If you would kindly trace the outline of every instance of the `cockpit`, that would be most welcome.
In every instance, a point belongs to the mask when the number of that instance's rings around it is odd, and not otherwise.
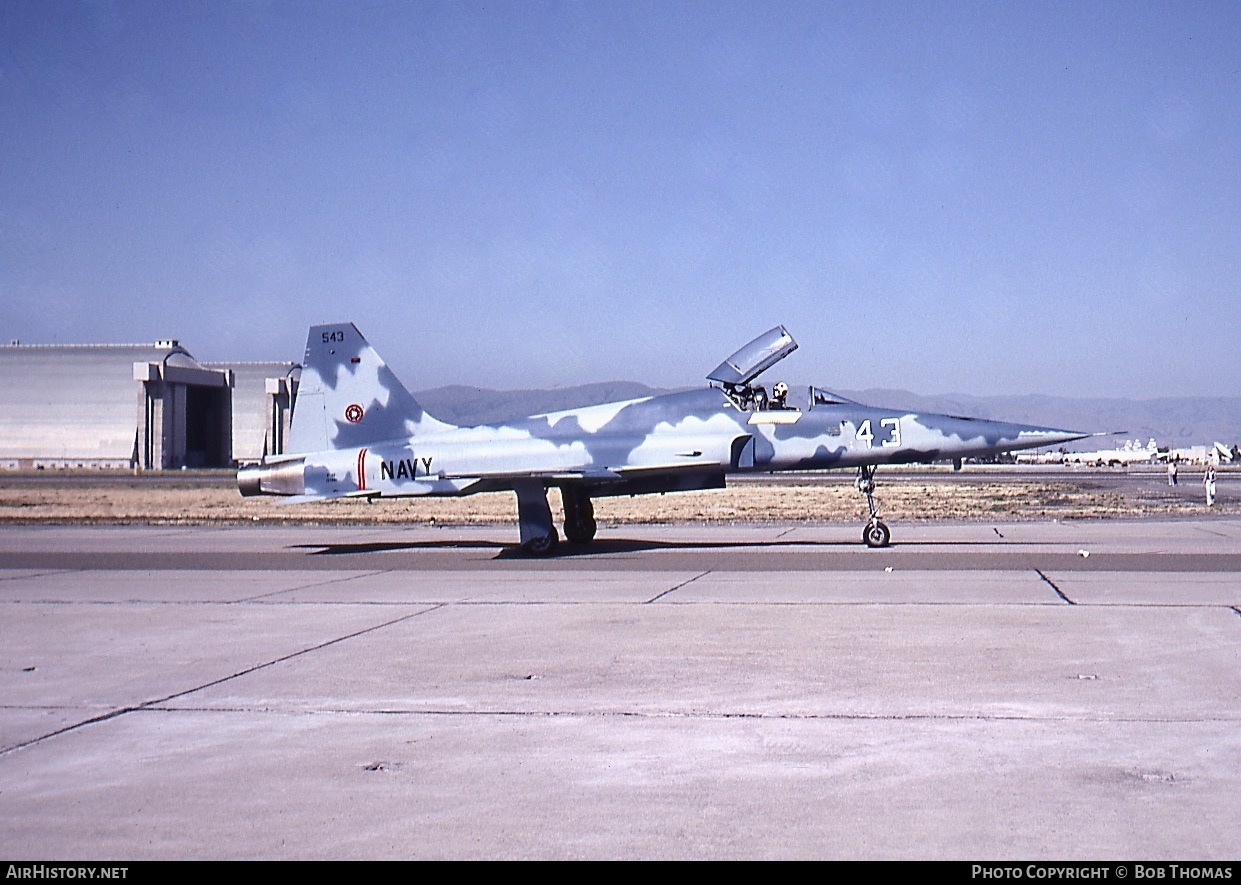
[[[769,396],[764,385],[736,384],[722,384],[721,388],[737,408],[747,412],[812,410],[817,407],[847,404],[857,405],[856,401],[822,388],[815,387],[790,389],[784,382],[778,382]]]
[[[769,396],[765,386],[751,383],[755,378],[796,349],[798,345],[783,326],[777,326],[747,344],[732,355],[707,376],[709,380],[717,383],[729,399],[739,410],[753,413],[800,412],[803,408],[808,410],[821,406],[849,403],[853,401],[823,389],[814,387],[799,389],[798,395],[792,396],[788,385],[782,381],[775,384]]]
[[[778,382],[770,396],[763,385],[737,384],[724,383],[721,388],[738,409],[745,411],[796,410],[797,406],[788,403],[788,386],[783,382]]]

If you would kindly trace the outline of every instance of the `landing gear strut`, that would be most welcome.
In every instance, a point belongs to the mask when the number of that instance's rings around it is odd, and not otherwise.
[[[544,485],[539,480],[522,480],[513,484],[518,500],[518,511],[521,545],[523,551],[529,554],[539,556],[549,556],[555,553],[559,540],[559,536],[553,523]]]
[[[870,517],[862,533],[862,539],[867,546],[873,548],[887,547],[890,542],[891,532],[883,521],[879,519],[879,509],[874,496],[875,486],[874,477],[876,469],[875,465],[865,465],[858,468],[858,476],[855,482],[856,488],[866,496],[870,513]]]
[[[567,540],[575,544],[585,544],[593,540],[597,530],[597,524],[594,516],[593,503],[590,497],[584,490],[571,486],[562,486],[561,491],[564,513],[564,533]]]

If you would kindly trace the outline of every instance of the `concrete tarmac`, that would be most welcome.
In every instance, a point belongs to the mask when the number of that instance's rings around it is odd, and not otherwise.
[[[863,549],[858,526],[659,526],[604,528],[592,550],[543,561],[511,556],[512,528],[7,527],[0,535],[0,857],[12,859],[275,858],[835,858],[1225,860],[1241,857],[1241,520],[1194,521],[896,525],[890,550]]]

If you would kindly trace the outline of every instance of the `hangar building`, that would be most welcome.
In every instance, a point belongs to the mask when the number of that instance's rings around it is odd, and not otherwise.
[[[0,345],[0,468],[77,467],[163,469],[228,467],[283,451],[300,367],[294,363],[200,363],[174,338],[145,345]]]

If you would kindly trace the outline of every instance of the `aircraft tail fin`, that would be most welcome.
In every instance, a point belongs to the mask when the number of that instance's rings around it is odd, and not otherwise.
[[[385,440],[411,437],[449,430],[453,427],[426,414],[416,401],[352,323],[315,325],[310,328],[294,407],[287,451],[292,454],[361,447]]]

